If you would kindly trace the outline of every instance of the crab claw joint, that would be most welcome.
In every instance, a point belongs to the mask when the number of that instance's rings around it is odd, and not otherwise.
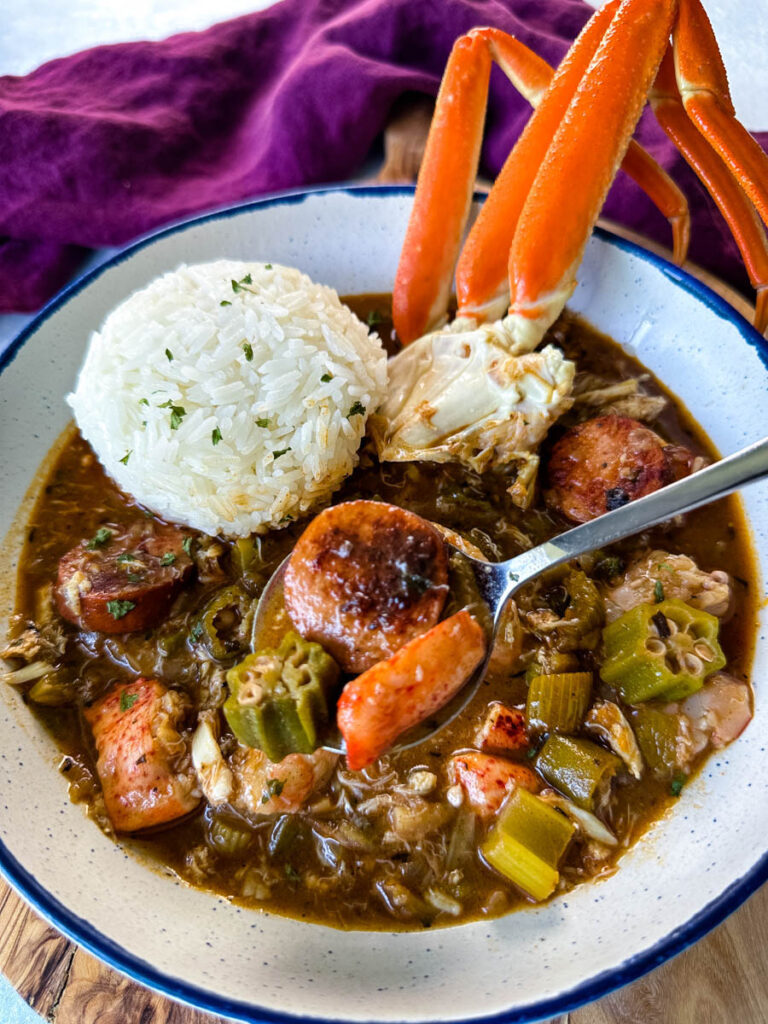
[[[574,365],[552,344],[537,352],[526,352],[512,342],[503,322],[465,330],[454,328],[423,336],[388,362],[390,386],[387,397],[368,425],[383,461],[458,461],[478,471],[517,463],[520,482],[527,485],[512,494],[515,501],[524,506],[539,463],[534,451],[558,417],[570,408]]]

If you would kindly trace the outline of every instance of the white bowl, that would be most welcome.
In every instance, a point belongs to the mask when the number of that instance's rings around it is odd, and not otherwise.
[[[710,760],[702,774],[684,790],[673,811],[624,857],[614,877],[578,888],[549,904],[495,920],[418,933],[346,932],[246,910],[155,873],[110,841],[68,801],[54,746],[9,686],[0,691],[5,710],[0,726],[0,769],[3,809],[0,819],[0,867],[8,880],[53,924],[96,955],[137,980],[214,1013],[255,1021],[306,1018],[339,1021],[527,1021],[564,1012],[637,977],[689,945],[731,912],[768,876],[768,701],[759,689],[768,669],[765,607],[753,673],[758,686],[755,718],[740,740]],[[77,283],[49,305],[0,360],[0,536],[10,531],[3,550],[15,560],[21,535],[16,513],[42,460],[69,418],[62,398],[72,386],[90,333],[116,304],[157,275],[180,264],[221,258],[270,260],[293,264],[342,293],[390,291],[412,197],[409,189],[328,190],[274,198],[187,222],[140,242]],[[591,239],[571,306],[619,341],[674,390],[724,454],[764,435],[768,409],[767,348],[754,331],[719,298],[681,271],[628,243],[599,232]],[[768,563],[768,485],[751,487],[744,497],[763,571]],[[0,574],[0,609],[8,613],[14,563]]]

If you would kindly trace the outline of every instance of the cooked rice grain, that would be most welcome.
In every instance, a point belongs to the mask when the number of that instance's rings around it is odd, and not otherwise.
[[[214,263],[182,267],[159,278],[118,306],[93,336],[74,393],[67,398],[79,428],[119,487],[162,517],[209,533],[239,536],[281,525],[322,503],[354,468],[368,413],[380,404],[386,389],[386,356],[381,344],[328,287],[316,284],[295,268],[224,260]],[[366,414],[349,414],[362,405]]]

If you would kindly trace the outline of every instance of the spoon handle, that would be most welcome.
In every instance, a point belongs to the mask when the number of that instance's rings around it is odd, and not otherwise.
[[[588,552],[596,550],[715,500],[768,475],[768,441],[767,437],[687,477],[571,530],[498,566],[506,572],[506,581],[501,604],[526,582],[542,572]]]

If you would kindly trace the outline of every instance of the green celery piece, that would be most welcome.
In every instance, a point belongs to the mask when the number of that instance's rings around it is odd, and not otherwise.
[[[659,777],[668,777],[678,770],[678,751],[680,728],[680,720],[679,716],[648,705],[641,705],[632,716],[632,724],[639,746],[647,765],[653,774]]]
[[[546,732],[572,733],[581,725],[588,706],[592,687],[592,674],[588,672],[573,672],[569,673],[538,674],[530,682],[527,699],[527,718],[530,729]]]
[[[501,832],[493,832],[484,843],[482,847],[483,856],[490,865],[536,900],[542,901],[552,894],[559,880],[559,872],[533,853],[530,849],[514,838]]]
[[[537,759],[537,768],[549,783],[585,810],[593,811],[594,798],[600,787],[621,768],[622,762],[618,757],[592,742],[554,734],[550,736],[542,747]]]
[[[574,823],[525,789],[517,788],[504,806],[495,825],[481,847],[484,858],[497,870],[537,900],[543,900],[553,892],[559,879],[558,866],[575,830]]]

